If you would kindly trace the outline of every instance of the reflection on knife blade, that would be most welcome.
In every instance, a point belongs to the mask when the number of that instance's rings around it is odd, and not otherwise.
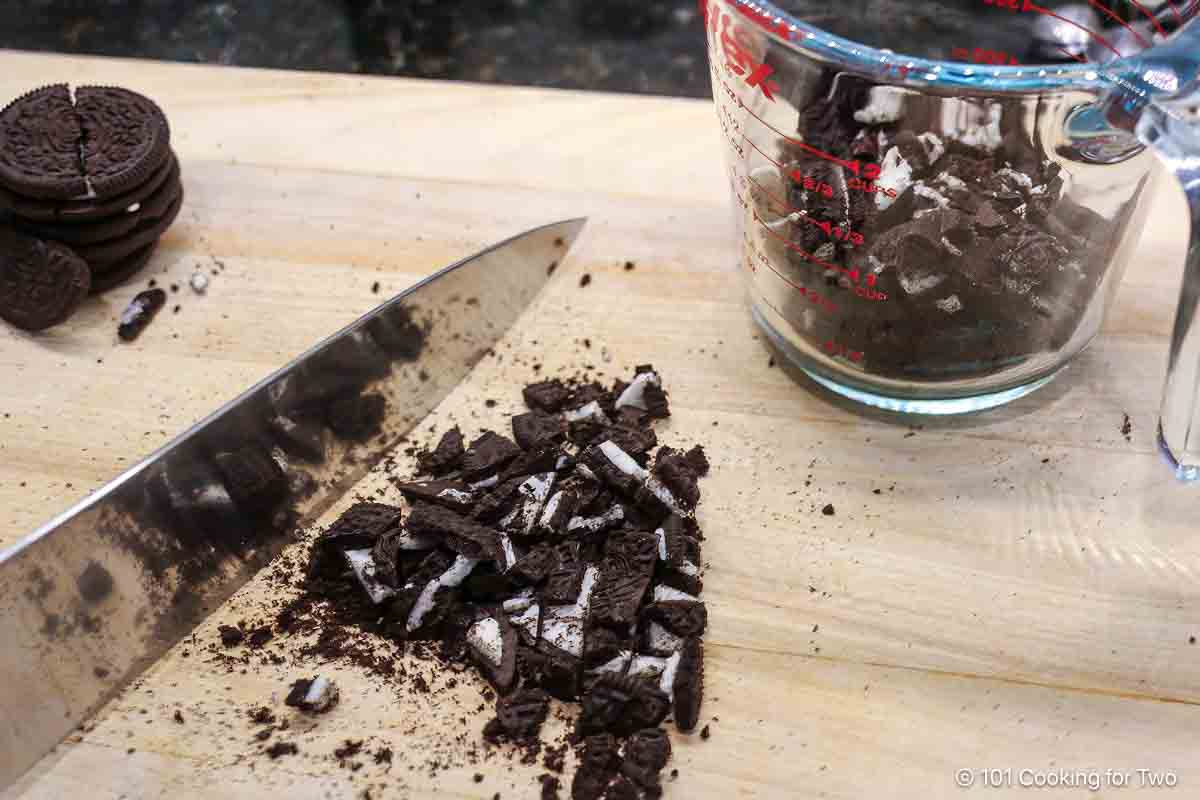
[[[584,225],[584,220],[569,220],[528,231],[446,269],[385,304],[311,350],[14,547],[0,553],[0,757],[0,788],[11,783],[78,723],[180,638],[276,555],[298,527],[323,512],[458,385],[523,312]]]

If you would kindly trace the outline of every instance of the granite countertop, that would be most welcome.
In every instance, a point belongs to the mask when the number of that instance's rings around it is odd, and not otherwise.
[[[281,68],[364,73],[702,97],[710,96],[701,16],[696,0],[604,0],[251,0],[0,0],[0,47],[34,50]]]

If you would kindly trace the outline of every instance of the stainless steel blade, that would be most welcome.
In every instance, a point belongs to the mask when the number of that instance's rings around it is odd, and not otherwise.
[[[297,529],[323,512],[458,385],[527,307],[585,224],[579,219],[550,224],[519,235],[445,269],[383,305],[281,369],[49,524],[0,554],[0,788],[10,784],[92,712],[181,638],[280,551]],[[359,441],[333,405],[370,405],[375,394],[386,404],[381,433]],[[268,458],[286,468],[287,488],[268,480],[270,463]]]

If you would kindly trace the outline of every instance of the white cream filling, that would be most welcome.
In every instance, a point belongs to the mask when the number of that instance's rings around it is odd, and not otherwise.
[[[644,411],[649,409],[645,401],[645,394],[646,386],[652,384],[656,386],[661,386],[661,380],[655,372],[644,372],[635,376],[633,380],[617,399],[615,403],[615,408],[633,407]]]
[[[330,708],[338,699],[340,694],[337,685],[330,679],[324,676],[317,676],[312,682],[303,700],[304,705],[313,711],[320,712]]]
[[[583,530],[591,532],[596,532],[607,525],[619,522],[624,519],[624,511],[622,506],[615,505],[603,514],[587,518],[575,516],[570,519],[567,524],[568,533]]]
[[[466,504],[472,502],[474,496],[472,493],[452,488],[445,488],[439,492],[436,496],[442,498],[449,499],[459,503]]]
[[[473,491],[477,491],[491,488],[497,485],[499,481],[499,475],[497,474],[473,483],[469,484],[469,488]]]
[[[671,632],[657,622],[651,622],[647,630],[647,644],[650,649],[659,652],[667,652],[674,653],[683,645],[683,638]]]
[[[428,583],[422,590],[410,612],[405,628],[410,632],[420,627],[426,614],[433,608],[436,592],[443,587],[457,587],[466,579],[474,568],[482,560],[478,559],[472,559],[459,555],[448,569],[442,575]]]
[[[531,638],[537,638],[541,612],[540,605],[534,603],[520,613],[514,614],[509,617],[509,621],[517,628],[523,631]]]
[[[599,449],[614,467],[623,473],[638,480],[670,510],[681,516],[687,516],[688,512],[678,502],[670,491],[656,478],[643,468],[628,454],[609,439],[599,445]]]
[[[635,655],[631,661],[627,672],[628,676],[646,679],[653,679],[661,676],[666,669],[667,659],[646,655]]]
[[[622,651],[611,660],[589,670],[589,674],[614,673],[621,675],[625,674],[633,657],[631,651]]]
[[[673,687],[676,674],[681,658],[681,652],[677,651],[666,660],[660,683],[660,690],[674,701]]]
[[[527,588],[519,594],[504,601],[501,607],[505,613],[516,614],[523,612],[535,604],[534,592],[532,588]]]
[[[546,607],[542,623],[542,638],[556,647],[577,657],[582,657],[584,629],[592,592],[599,573],[595,566],[590,566],[585,570],[579,595],[575,603],[571,605]]]
[[[898,198],[912,183],[912,167],[903,157],[897,147],[892,147],[887,151],[882,162],[880,175],[874,184],[881,190],[888,189],[893,190]],[[883,190],[875,194],[876,205],[879,210],[886,210],[897,198],[889,197]]]
[[[396,590],[380,581],[376,575],[376,564],[371,549],[344,550],[344,556],[359,582],[367,593],[373,603],[378,604],[391,597],[395,594]]]
[[[672,587],[661,584],[655,587],[653,596],[655,602],[661,602],[678,600],[682,601],[697,602],[701,602],[699,598],[686,593]]]
[[[866,106],[854,112],[854,119],[861,123],[869,125],[878,125],[896,122],[903,118],[903,104],[904,92],[892,87],[872,87],[869,92],[868,102]]]
[[[490,616],[477,622],[467,630],[467,643],[475,652],[494,666],[499,666],[503,658],[503,639],[499,622]]]
[[[611,424],[610,420],[601,408],[597,401],[592,401],[577,409],[563,412],[563,419],[569,423],[590,420],[602,425],[607,425]]]
[[[655,534],[657,539],[659,560],[666,562],[668,558],[667,547],[667,542],[664,529],[660,527],[656,529]]]

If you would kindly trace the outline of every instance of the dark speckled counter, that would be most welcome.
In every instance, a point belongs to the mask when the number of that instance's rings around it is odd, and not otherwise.
[[[281,68],[348,72],[690,96],[709,96],[702,23],[696,0],[666,0],[659,2],[560,0],[281,0],[0,0],[0,47],[34,50]]]

